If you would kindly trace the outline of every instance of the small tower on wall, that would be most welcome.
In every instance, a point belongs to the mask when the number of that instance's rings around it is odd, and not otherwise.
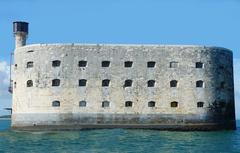
[[[26,45],[26,41],[28,34],[28,24],[27,22],[15,21],[17,22],[13,22],[13,31],[15,38],[15,48],[21,47]]]
[[[15,49],[19,47],[25,46],[26,45],[26,41],[28,34],[28,24],[27,22],[17,21],[15,22],[13,22],[13,33],[15,37]],[[12,71],[12,61],[14,53],[11,53],[10,62],[10,81],[8,90],[11,94],[13,92],[13,88]]]

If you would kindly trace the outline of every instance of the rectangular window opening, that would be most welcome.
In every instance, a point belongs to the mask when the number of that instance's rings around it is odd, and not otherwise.
[[[57,60],[53,61],[52,62],[52,66],[55,67],[59,67],[61,63],[61,61]]]
[[[157,62],[151,61],[150,60],[147,64],[147,67],[150,68],[154,68],[156,63]]]
[[[102,67],[109,67],[110,65],[110,61],[102,61]]]
[[[102,87],[108,87],[110,83],[110,80],[106,79],[102,81]]]
[[[78,66],[81,67],[86,67],[87,65],[87,61],[79,61]]]
[[[31,61],[29,62],[27,62],[27,68],[32,68],[33,66],[33,62]]]
[[[133,63],[132,61],[126,61],[124,64],[124,66],[128,68],[131,67],[132,67]]]
[[[87,80],[83,79],[79,80],[79,86],[86,86]]]
[[[172,61],[174,62],[170,62],[170,68],[177,68],[179,64],[178,62]]]

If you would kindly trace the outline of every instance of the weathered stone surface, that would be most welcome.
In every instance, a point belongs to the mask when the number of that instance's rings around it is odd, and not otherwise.
[[[12,125],[14,128],[29,127],[35,128],[39,126],[43,128],[54,126],[60,128],[74,129],[73,127],[85,128],[120,127],[124,128],[131,127],[138,127],[151,128],[151,124],[157,129],[185,129],[193,127],[201,129],[204,124],[210,129],[235,129],[234,95],[233,78],[233,69],[232,52],[224,48],[199,46],[149,45],[134,45],[70,44],[37,44],[16,48],[14,55],[16,66],[13,73],[13,79],[16,85],[13,91],[13,108]],[[61,79],[60,87],[52,87],[52,79]],[[79,87],[78,82],[79,79],[87,79],[87,87]],[[133,82],[132,87],[124,87],[124,81],[130,78]],[[52,60],[61,60],[61,67],[52,67]],[[78,63],[81,59],[87,61],[87,67],[78,67]],[[102,87],[102,80],[110,79],[110,87]],[[204,80],[204,88],[196,88],[196,81]],[[156,61],[155,68],[147,68],[147,61]],[[133,61],[133,66],[128,68],[124,67],[124,61]],[[155,87],[147,87],[147,80],[155,80]],[[170,87],[170,80],[178,80],[178,85],[174,88]],[[110,102],[110,107],[106,108],[102,108],[102,101],[106,100]],[[110,67],[101,67],[101,61],[110,61]],[[60,107],[52,107],[52,101],[60,100]],[[172,101],[178,101],[178,108],[173,108],[169,106]],[[28,61],[34,61],[33,68],[25,68]],[[170,68],[170,62],[178,62],[178,68]],[[196,62],[203,62],[204,68],[195,68]],[[79,107],[79,101],[85,100],[87,103],[86,107]],[[125,101],[133,101],[133,107],[125,107]],[[148,101],[156,101],[156,107],[148,107]],[[27,87],[26,80],[33,80],[33,87]],[[197,107],[197,102],[205,102],[203,107]],[[207,126],[211,124],[216,126]]]

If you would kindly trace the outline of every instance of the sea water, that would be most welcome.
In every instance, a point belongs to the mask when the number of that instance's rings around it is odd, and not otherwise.
[[[138,130],[116,129],[93,130],[73,131],[40,132],[15,132],[10,130],[10,120],[0,120],[0,153],[19,153],[23,152],[38,153],[54,153],[58,152],[65,153],[76,153],[80,152],[89,153],[106,153],[110,152],[119,153],[132,153],[136,152],[143,153],[219,153],[240,153],[240,127],[235,131],[196,132],[177,132],[169,131],[147,130]]]

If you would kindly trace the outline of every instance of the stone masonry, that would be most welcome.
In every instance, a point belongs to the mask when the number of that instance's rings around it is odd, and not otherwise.
[[[233,71],[233,61],[232,52],[228,49],[217,47],[194,46],[180,45],[146,45],[90,44],[35,44],[17,47],[14,52],[13,81],[13,103],[12,126],[15,129],[41,130],[46,129],[73,129],[96,128],[142,128],[172,130],[204,130],[227,129],[235,129],[234,94]],[[54,61],[58,61],[57,66],[53,66]],[[103,85],[104,80],[108,80],[107,85]],[[81,85],[81,80],[85,80],[85,84]],[[102,65],[105,60],[107,66]]]

